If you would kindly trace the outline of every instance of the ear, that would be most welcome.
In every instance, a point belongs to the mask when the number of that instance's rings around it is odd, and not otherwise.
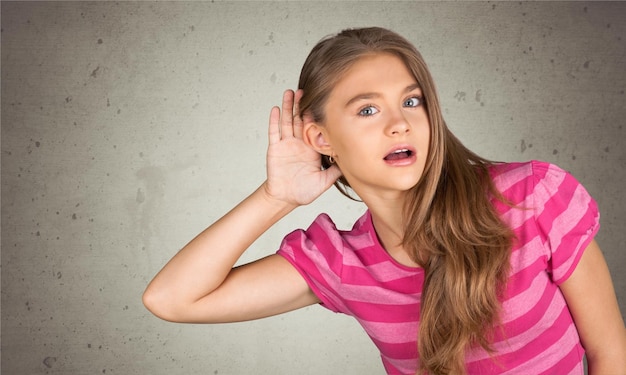
[[[332,147],[328,140],[328,136],[327,129],[323,126],[309,119],[305,118],[303,126],[303,141],[312,148],[321,154],[328,155],[332,155]]]

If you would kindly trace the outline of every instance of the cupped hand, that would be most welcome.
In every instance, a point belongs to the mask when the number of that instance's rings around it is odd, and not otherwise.
[[[270,114],[269,127],[269,145],[267,155],[267,180],[265,184],[266,192],[270,198],[296,205],[302,205],[310,203],[330,187],[342,173],[336,165],[326,170],[321,170],[321,155],[303,141],[303,121],[299,114],[299,102],[303,92],[299,90],[295,93],[291,90],[286,90],[283,96],[282,110],[278,107],[273,107]]]

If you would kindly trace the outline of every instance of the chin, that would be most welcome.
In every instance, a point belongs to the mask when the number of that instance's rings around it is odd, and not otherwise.
[[[395,184],[394,188],[398,190],[403,192],[407,192],[415,187],[420,181],[420,179],[411,179],[409,180],[403,181],[399,181]]]
[[[403,181],[399,181],[399,185],[400,183],[405,189],[406,190],[412,189],[414,187],[421,181],[422,175],[421,171],[419,172],[421,173],[410,176],[405,176],[407,177]]]

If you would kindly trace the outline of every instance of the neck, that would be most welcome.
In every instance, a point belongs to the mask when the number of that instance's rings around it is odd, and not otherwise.
[[[396,246],[401,243],[404,233],[404,220],[402,216],[402,206],[396,209],[383,207],[382,209],[369,206],[372,217],[372,220],[378,236],[383,240],[383,245],[388,246]]]
[[[362,197],[371,213],[373,225],[379,240],[386,251],[398,262],[404,265],[412,267],[419,267],[411,258],[402,245],[402,241],[404,236],[404,219],[403,215],[404,207],[404,195],[391,199],[384,199],[377,197],[370,199],[366,197]]]

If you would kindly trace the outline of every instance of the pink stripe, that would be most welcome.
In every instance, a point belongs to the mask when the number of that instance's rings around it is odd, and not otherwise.
[[[355,235],[356,234],[349,234],[345,233],[343,237],[344,241],[345,241],[353,248],[358,249],[369,248],[375,245],[375,244],[371,237],[369,233],[366,232]]]
[[[496,167],[495,169],[499,174],[493,178],[494,183],[498,187],[501,192],[505,192],[513,188],[514,185],[521,183],[525,183],[525,180],[533,176],[533,171],[529,164],[525,163],[512,163],[505,166],[509,168]],[[501,170],[505,170],[505,171],[500,173]]]
[[[374,304],[388,305],[390,301],[393,301],[393,305],[408,305],[414,303],[416,298],[416,294],[405,295],[400,293],[395,293],[378,286],[372,286],[350,285],[345,284],[341,286],[341,295],[347,300],[371,303]]]
[[[294,259],[293,249],[285,246],[276,253],[280,255],[290,262],[306,281],[309,286],[314,293],[320,300],[325,307],[335,312],[344,312],[346,309],[343,301],[334,294],[334,291],[318,281],[322,279],[328,284],[328,280],[320,273],[317,267],[302,267],[309,262],[300,261],[300,263]]]
[[[534,208],[537,222],[541,224],[543,230],[544,240],[548,240],[545,236],[547,233],[551,233],[552,227],[554,223],[554,218],[561,214],[565,210],[567,206],[562,204],[561,201],[565,200],[569,201],[570,197],[566,193],[566,189],[562,189],[566,176],[565,174],[549,175],[550,182],[537,185],[534,190],[535,200]]]
[[[559,358],[563,351],[575,348],[563,348],[563,343],[568,340],[556,341],[547,347],[543,347],[544,341],[535,340],[534,344],[529,344],[533,349],[533,356],[529,352],[525,358],[532,358],[532,361],[521,361],[520,365],[509,370],[501,375],[511,374],[537,374],[541,372],[546,372],[550,369],[558,366],[557,374],[562,374],[569,373],[576,364],[580,362],[580,359],[570,358],[567,357],[555,363],[555,358]],[[565,336],[576,335],[576,328],[574,324],[570,324],[562,335]]]
[[[285,241],[288,243],[297,243],[299,246],[299,250],[296,255],[303,255],[300,260],[311,262],[312,265],[318,264],[323,268],[322,275],[332,271],[333,276],[340,275],[343,265],[343,255],[340,250],[344,250],[339,236],[332,236],[336,238],[329,237],[329,233],[320,228],[321,222],[315,221],[309,228],[306,233],[302,231],[293,232],[294,236],[300,240],[298,241],[294,238],[287,237]],[[324,251],[320,251],[320,248],[324,248]]]
[[[541,164],[533,163],[525,163],[507,173],[506,178],[499,178],[499,176],[494,179],[496,185],[503,195],[507,197],[516,207],[525,207],[532,208],[532,205],[524,204],[519,204],[528,199],[531,200],[534,187],[538,179],[540,180],[544,178],[547,172],[547,168],[542,168]]]
[[[407,305],[379,304],[373,304],[356,301],[347,301],[346,303],[348,306],[355,314],[359,320],[374,322],[393,323],[411,322],[415,323],[419,320],[420,310],[419,296],[416,296],[414,303]],[[413,329],[416,330],[417,326]]]
[[[568,209],[568,215],[560,215],[555,221],[553,229],[559,234],[563,236],[562,241],[553,244],[553,258],[560,260],[564,258],[566,262],[561,262],[553,271],[555,282],[560,283],[569,276],[578,262],[582,254],[581,247],[586,246],[597,229],[596,221],[590,222],[584,218],[593,217],[590,198],[586,193],[583,188],[579,186],[576,190],[572,201],[570,202],[573,207]],[[575,227],[568,225],[568,221],[577,223]],[[567,256],[573,252],[577,253],[575,257]]]
[[[363,279],[370,279],[385,284],[398,284],[398,280],[404,283],[410,282],[410,285],[404,285],[401,287],[416,290],[421,289],[421,285],[416,285],[408,279],[414,279],[418,276],[423,274],[423,270],[418,270],[416,276],[416,271],[410,271],[399,269],[393,264],[387,261],[387,262],[366,266],[362,264],[357,264],[345,265],[343,271],[346,280],[353,280],[360,283]]]
[[[556,217],[554,214],[555,208],[548,206],[544,210],[539,216],[546,214],[554,218],[552,221],[551,236],[552,240],[551,245],[553,252],[557,251],[564,237],[579,225],[581,220],[589,210],[589,200],[581,196],[581,188],[575,190],[569,198],[568,205],[566,206],[561,203],[555,203],[555,205],[561,205],[565,208]],[[554,212],[545,212],[550,210]],[[572,223],[574,223],[574,227],[572,227]]]
[[[561,296],[553,293],[543,293],[544,297],[550,301],[541,301],[537,306],[533,306],[529,311],[530,316],[524,316],[517,319],[521,322],[512,321],[506,324],[505,330],[509,333],[509,337],[497,342],[493,345],[494,349],[499,353],[505,353],[504,356],[497,356],[508,362],[515,363],[513,358],[509,359],[505,356],[512,352],[522,360],[534,357],[528,354],[524,354],[528,346],[537,347],[545,347],[546,343],[542,341],[554,335],[553,329],[559,326],[559,319],[567,319],[562,315],[564,311],[568,313]],[[468,357],[468,362],[486,360],[490,360],[488,354],[482,350],[478,350]],[[541,337],[542,343],[535,343],[537,337]],[[527,323],[523,320],[528,318],[533,319]],[[544,311],[541,305],[546,306]],[[552,340],[548,344],[553,344]],[[540,319],[535,322],[536,318]],[[532,327],[528,327],[531,323]]]
[[[342,255],[337,250],[336,243],[341,244],[341,240],[333,225],[327,215],[321,215],[311,225],[306,233],[301,230],[295,231],[286,236],[278,253],[284,256],[299,272],[305,279],[313,291],[326,307],[334,311],[341,311],[341,307],[345,306],[341,300],[334,292],[334,286],[341,284],[339,275],[343,266],[341,261]],[[325,252],[319,251],[315,244],[325,247]],[[289,244],[298,244],[298,252]],[[332,239],[327,235],[331,233],[336,236]]]
[[[408,343],[416,343],[417,337],[417,326],[416,322],[407,322],[395,323],[381,322],[361,321],[362,326],[368,334],[376,343],[377,347],[381,348],[385,347],[389,348],[395,345],[405,345]],[[393,352],[397,352],[399,348],[395,348]],[[383,351],[388,353],[388,351]]]
[[[502,303],[503,314],[506,320],[502,323],[508,323],[516,320],[535,309],[545,307],[551,302],[545,298],[550,298],[553,293],[549,293],[547,287],[550,281],[545,273],[543,277],[537,275],[538,272],[542,272],[542,262],[538,259],[534,264],[514,276],[515,280],[510,280],[510,285],[517,286],[516,290],[511,290],[507,300]],[[544,305],[539,305],[542,300]]]
[[[385,369],[388,375],[398,375],[415,374],[416,368],[416,359],[406,359],[402,360],[394,359],[389,358],[383,355],[381,355]]]
[[[584,350],[580,344],[575,344],[569,353],[564,356],[560,361],[544,371],[544,372],[537,375],[558,375],[562,374],[573,375],[584,375],[584,368],[582,359],[584,354]]]
[[[531,240],[527,242],[521,247],[513,251],[510,256],[510,262],[513,270],[517,270],[510,277],[514,277],[518,274],[525,272],[526,268],[534,264],[537,260],[543,254],[539,254],[539,256],[532,254],[534,249],[543,247],[541,241],[539,237],[535,236]],[[546,262],[548,257],[544,255],[543,261]],[[509,282],[510,284],[513,282]]]

